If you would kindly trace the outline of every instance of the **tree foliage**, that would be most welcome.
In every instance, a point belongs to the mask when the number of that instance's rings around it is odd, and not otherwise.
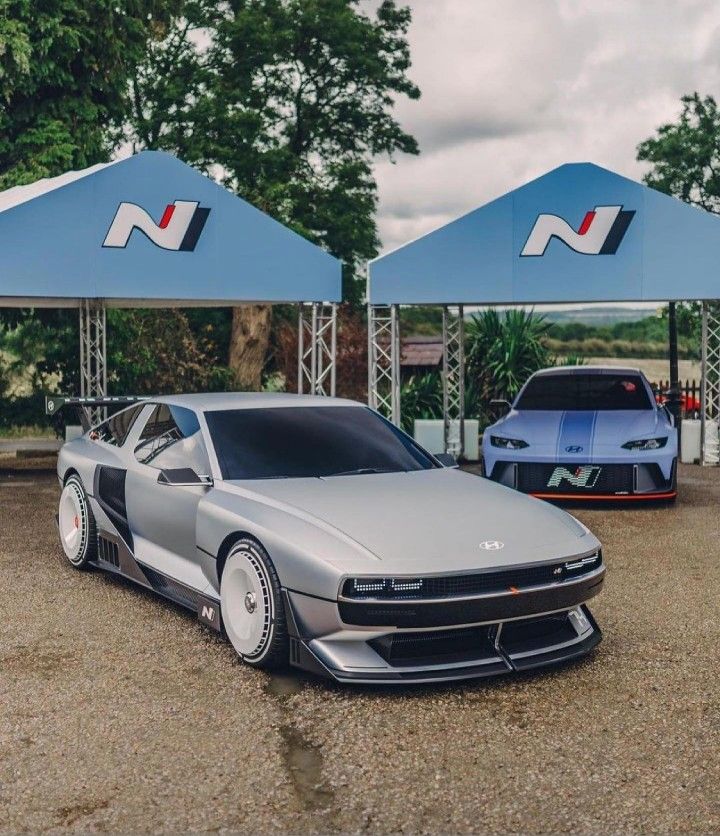
[[[418,89],[407,76],[410,59],[406,35],[411,13],[391,0],[381,1],[374,18],[361,12],[357,0],[231,0],[223,5],[205,0],[188,2],[185,16],[134,70],[129,137],[140,146],[169,150],[202,169],[216,174],[229,188],[342,259],[346,267],[346,298],[358,302],[362,288],[353,280],[361,263],[377,254],[379,244],[375,220],[377,195],[371,160],[379,154],[418,153],[416,141],[403,130],[391,113],[396,96],[419,97]]]
[[[107,160],[113,147],[113,125],[121,125],[127,112],[129,69],[143,59],[149,39],[163,36],[174,12],[179,10],[182,0],[49,0],[39,3],[34,0],[0,0],[0,190]]]

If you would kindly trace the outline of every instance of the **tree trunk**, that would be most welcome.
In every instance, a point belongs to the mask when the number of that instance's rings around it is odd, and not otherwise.
[[[228,364],[234,375],[236,384],[241,390],[259,391],[261,387],[261,377],[269,342],[272,309],[270,305],[246,305],[233,308],[232,325],[229,350]]]

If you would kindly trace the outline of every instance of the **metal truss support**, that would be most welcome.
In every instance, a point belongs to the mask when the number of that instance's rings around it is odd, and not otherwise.
[[[304,393],[318,395],[334,396],[336,391],[337,306],[335,303],[329,304],[316,302],[299,304],[298,337],[298,394]]]
[[[398,305],[368,305],[368,404],[391,420],[398,427],[401,420],[400,395],[400,343],[399,310]]]
[[[720,304],[704,302],[702,308],[701,375],[702,379],[701,402],[701,463],[707,465],[716,465],[720,463],[720,440],[718,432],[718,424],[720,420]]]
[[[106,330],[106,312],[104,304],[98,301],[85,299],[81,302],[79,318],[80,340],[80,393],[82,397],[105,397],[107,393]],[[106,412],[104,408],[94,408],[91,412],[91,422],[94,424],[104,420]]]
[[[465,381],[464,320],[463,305],[458,305],[456,314],[449,306],[443,306],[443,410],[445,451],[459,458],[464,454],[464,415]]]

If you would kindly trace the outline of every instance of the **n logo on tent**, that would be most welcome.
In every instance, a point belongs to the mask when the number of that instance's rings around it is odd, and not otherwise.
[[[120,203],[102,246],[108,248],[126,248],[134,228],[138,229],[154,244],[163,249],[175,251],[194,251],[211,209],[200,207],[197,201],[176,200],[167,206],[158,225],[145,209],[129,201]]]
[[[538,216],[520,255],[525,256],[543,256],[552,237],[557,238],[577,253],[588,255],[608,255],[616,253],[635,214],[634,210],[623,210],[622,204],[613,206],[597,206],[592,210],[587,212],[579,228],[576,232],[566,220],[556,215],[543,213]]]

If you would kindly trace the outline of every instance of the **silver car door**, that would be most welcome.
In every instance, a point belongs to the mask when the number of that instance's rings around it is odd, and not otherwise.
[[[209,461],[196,415],[192,410],[161,403],[154,406],[130,453],[126,483],[126,500],[128,517],[135,545],[135,556],[138,561],[197,590],[205,590],[209,583],[197,558],[196,541],[196,525],[198,504],[210,489],[210,485],[169,484],[159,479],[162,471],[191,468],[197,475],[207,475],[210,471]]]

